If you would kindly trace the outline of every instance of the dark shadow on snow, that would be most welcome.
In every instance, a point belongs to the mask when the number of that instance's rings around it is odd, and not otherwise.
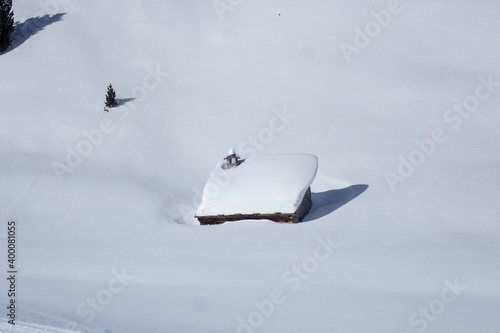
[[[129,102],[131,102],[135,100],[136,98],[134,97],[132,98],[118,98],[116,99],[117,105],[117,107],[121,106]]]
[[[369,186],[364,184],[362,185],[353,185],[344,189],[332,190],[319,193],[312,193],[312,207],[310,211],[302,222],[306,222],[318,219],[329,214],[348,203],[364,192]]]
[[[15,22],[14,29],[12,36],[12,42],[7,52],[13,51],[20,46],[30,38],[37,34],[39,32],[45,29],[49,25],[56,22],[62,21],[66,13],[59,13],[52,15],[47,15],[29,18],[23,22]]]

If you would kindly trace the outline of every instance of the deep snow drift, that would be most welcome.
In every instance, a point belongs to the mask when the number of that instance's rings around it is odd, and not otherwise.
[[[27,29],[14,50],[0,56],[0,218],[4,226],[0,233],[6,273],[7,220],[17,221],[17,317],[24,332],[44,329],[95,332],[350,332],[497,333],[500,322],[500,265],[500,207],[500,132],[499,3],[495,1],[384,1],[318,0],[312,1],[258,0],[253,1],[73,0],[14,1],[15,19]],[[312,188],[313,207],[304,224],[283,225],[265,221],[245,221],[201,228],[194,217],[207,178],[228,147],[234,147],[243,158],[304,152],[317,156],[320,162]],[[122,104],[108,113],[103,111],[106,88],[111,82]],[[0,282],[0,306],[6,309],[8,284]],[[12,331],[1,315],[0,331]]]

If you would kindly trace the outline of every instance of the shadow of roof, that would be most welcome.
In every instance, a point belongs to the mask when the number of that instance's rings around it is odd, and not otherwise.
[[[313,203],[312,208],[308,215],[304,218],[303,222],[306,222],[318,219],[329,214],[350,202],[365,191],[369,186],[365,184],[360,184],[358,185],[353,185],[343,189],[331,190],[319,193],[312,193],[312,201]]]

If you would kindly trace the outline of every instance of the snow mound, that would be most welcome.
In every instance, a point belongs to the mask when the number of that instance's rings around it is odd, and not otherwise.
[[[308,154],[286,154],[282,155],[262,155],[251,161],[247,160],[237,167],[232,169],[224,169],[224,161],[219,162],[209,178],[204,188],[202,201],[195,216],[206,216],[244,214],[270,214],[278,212],[283,213],[294,213],[299,206],[307,190],[316,176],[318,161],[316,156]]]

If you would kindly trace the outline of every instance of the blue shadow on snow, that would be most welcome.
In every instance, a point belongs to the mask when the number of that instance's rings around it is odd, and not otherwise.
[[[365,184],[358,185],[353,185],[343,189],[331,190],[319,193],[312,193],[312,207],[310,211],[303,220],[303,222],[307,222],[315,220],[330,214],[334,211],[348,203],[364,192],[369,186]]]
[[[117,106],[118,107],[130,102],[134,101],[136,98],[134,97],[132,98],[116,98]]]
[[[60,13],[52,15],[46,15],[35,17],[30,18],[22,22],[15,22],[14,29],[12,36],[12,42],[9,48],[6,53],[14,50],[20,46],[30,38],[37,34],[39,32],[45,29],[45,27],[53,23],[58,22],[63,20],[65,13]]]

